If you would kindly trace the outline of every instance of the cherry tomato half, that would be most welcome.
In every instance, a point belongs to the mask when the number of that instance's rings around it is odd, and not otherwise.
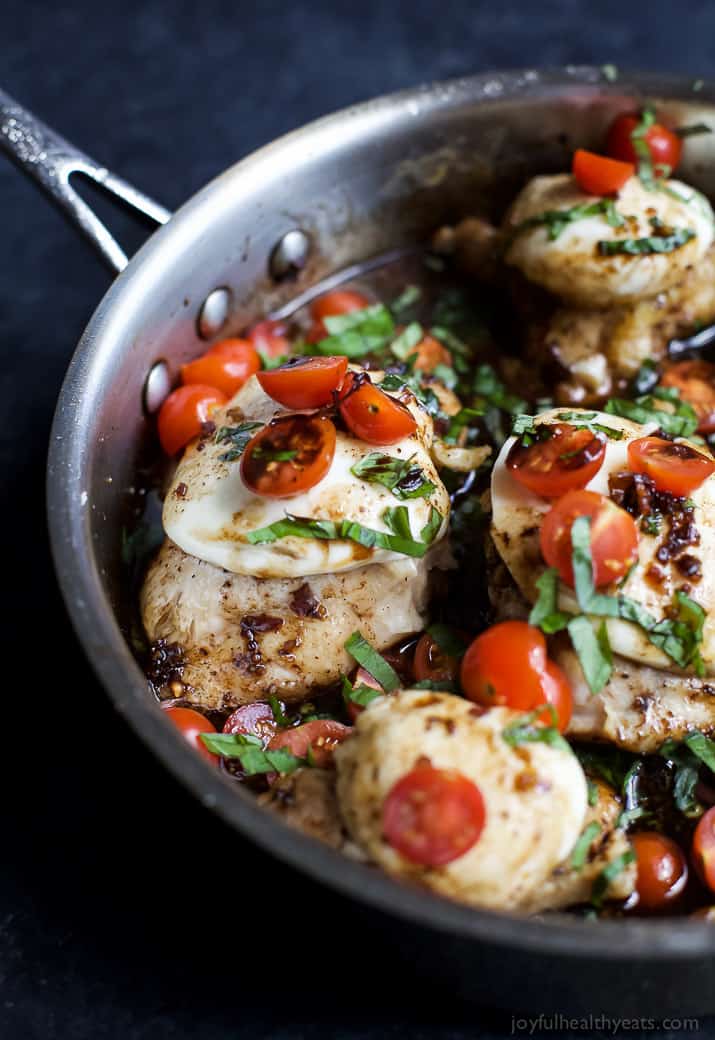
[[[657,489],[678,496],[686,496],[701,485],[715,470],[715,459],[705,455],[685,443],[672,442],[662,438],[648,436],[630,442],[628,446],[628,457],[630,466],[634,471],[647,474],[654,482]]]
[[[697,871],[702,880],[711,890],[715,892],[715,806],[706,811],[699,821],[694,834],[692,847],[694,863]]]
[[[313,323],[306,338],[308,342],[315,343],[328,336],[328,331],[324,323],[325,318],[344,314],[363,309],[370,305],[370,300],[361,293],[347,289],[330,291],[314,300],[310,306],[310,311]]]
[[[256,494],[266,497],[288,497],[304,492],[315,486],[328,472],[335,452],[336,429],[328,418],[303,415],[294,415],[276,418],[251,439],[245,449],[241,461],[241,474],[244,484]]]
[[[636,858],[637,870],[636,890],[638,895],[637,909],[651,911],[663,910],[680,896],[688,880],[688,868],[686,859],[680,848],[674,841],[658,832],[638,832],[631,839]]]
[[[546,703],[554,709],[556,716],[556,728],[562,733],[566,732],[573,713],[573,695],[570,683],[565,673],[555,662],[548,661],[541,677],[541,683]],[[550,712],[546,712],[535,721],[543,722],[547,725],[552,725],[554,721]]]
[[[340,410],[343,420],[354,435],[368,443],[381,446],[393,444],[413,434],[417,428],[417,422],[407,408],[371,383],[366,373],[357,376],[353,373],[348,373],[341,393]]]
[[[158,416],[158,434],[163,449],[167,455],[173,456],[191,440],[201,432],[202,425],[209,420],[213,410],[226,403],[227,398],[225,394],[211,386],[199,384],[193,384],[188,386],[183,386],[172,392],[163,403]]]
[[[677,167],[681,157],[682,143],[678,135],[655,122],[646,132],[645,137],[656,176],[663,176],[662,167],[667,166],[671,172]],[[627,163],[638,164],[639,159],[633,144],[632,135],[640,121],[640,116],[633,114],[622,114],[614,120],[608,132],[606,150],[609,156]]]
[[[279,731],[268,744],[271,749],[286,748],[298,757],[304,758],[310,756],[312,763],[319,768],[329,768],[332,764],[332,754],[336,747],[351,734],[353,728],[332,720],[315,720],[296,727]]]
[[[162,709],[181,733],[187,742],[207,760],[217,764],[219,756],[215,755],[206,747],[201,738],[201,733],[217,733],[216,729],[210,721],[199,712],[189,708],[176,706],[172,706]]]
[[[336,357],[294,357],[278,368],[258,373],[257,378],[265,392],[276,401],[288,408],[297,409],[318,408],[331,402],[334,393],[342,386],[347,371],[348,357],[338,356]]]
[[[571,528],[575,519],[582,516],[591,517],[591,550],[595,586],[603,587],[623,577],[637,559],[638,541],[638,530],[632,517],[606,497],[591,491],[579,490],[568,492],[554,504],[543,520],[540,532],[541,552],[547,564],[557,569],[562,580],[573,588]]]
[[[289,353],[292,346],[286,337],[287,327],[282,321],[267,319],[258,323],[247,333],[247,337],[251,342],[256,350],[270,358],[278,357]]]
[[[541,680],[547,664],[546,641],[539,629],[524,622],[516,620],[501,622],[489,628],[474,639],[463,656],[461,666],[461,683],[464,693],[469,699],[487,706],[506,705],[514,709],[528,711],[545,702]]]
[[[383,808],[383,832],[386,839],[399,854],[411,862],[431,867],[442,866],[462,856],[477,843],[485,825],[486,811],[481,792],[471,780],[455,770],[437,769],[427,763],[420,764],[396,782],[387,795]]]
[[[435,682],[445,681],[451,682],[457,679],[460,669],[460,658],[445,655],[437,643],[429,633],[424,633],[416,644],[413,666],[415,680],[420,681],[428,680]]]
[[[704,360],[695,360],[676,362],[666,368],[660,381],[662,386],[678,389],[682,400],[692,406],[698,418],[698,433],[709,434],[715,432],[715,364]]]
[[[414,351],[417,355],[414,366],[416,370],[431,372],[440,364],[452,367],[453,359],[451,353],[441,342],[427,333],[416,345]]]
[[[588,194],[597,196],[614,195],[619,191],[630,177],[634,175],[635,169],[633,162],[624,162],[596,154],[579,148],[574,154],[572,166],[572,172],[580,188]]]
[[[258,701],[242,705],[229,715],[223,726],[223,733],[234,734],[249,734],[259,737],[265,747],[274,736],[278,728],[272,708],[267,702]],[[280,706],[282,711],[285,707],[281,702]]]
[[[591,433],[588,429],[575,427],[567,422],[538,428],[551,435],[525,446],[517,439],[507,456],[506,465],[515,479],[534,493],[544,498],[557,498],[569,491],[585,487],[599,470],[605,457],[606,440],[603,435]]]
[[[254,373],[258,372],[261,366],[260,358],[253,344],[244,339],[227,339],[215,344],[202,356],[181,367],[181,378],[184,385],[199,384],[212,386],[220,390],[230,398],[237,392]]]

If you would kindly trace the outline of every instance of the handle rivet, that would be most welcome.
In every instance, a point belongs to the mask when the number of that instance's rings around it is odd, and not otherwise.
[[[206,298],[200,309],[197,320],[197,327],[198,335],[203,339],[210,339],[220,331],[228,318],[231,300],[231,290],[226,287],[219,287],[211,292]]]
[[[143,396],[144,409],[149,415],[158,411],[171,390],[171,380],[167,363],[161,359],[153,364],[144,383]]]
[[[297,274],[306,264],[310,250],[310,239],[307,233],[300,229],[292,229],[284,234],[272,251],[269,261],[269,271],[272,278],[276,281],[280,281]]]

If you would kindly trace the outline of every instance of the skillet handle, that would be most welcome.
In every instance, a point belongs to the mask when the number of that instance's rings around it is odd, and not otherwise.
[[[74,173],[88,178],[122,206],[138,215],[152,226],[165,224],[171,216],[170,212],[87,156],[49,128],[0,89],[0,147],[20,169],[33,179],[71,222],[95,248],[114,273],[122,271],[128,262],[128,257],[105,225],[71,185],[70,179]]]

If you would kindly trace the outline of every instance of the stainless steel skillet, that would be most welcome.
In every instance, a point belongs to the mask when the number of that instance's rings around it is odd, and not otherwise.
[[[715,84],[643,75],[609,81],[595,68],[488,75],[414,89],[346,110],[284,137],[227,170],[173,215],[90,161],[0,94],[0,143],[58,201],[116,271],[121,271],[94,314],[69,367],[54,421],[48,469],[49,522],[57,573],[78,636],[113,701],[140,736],[209,809],[283,860],[386,913],[386,935],[413,950],[415,962],[455,992],[506,1006],[652,1016],[690,1014],[715,1009],[715,930],[704,924],[677,920],[592,923],[563,916],[526,920],[467,909],[395,883],[285,827],[192,754],[160,715],[122,632],[127,603],[120,564],[121,529],[149,422],[144,404],[154,405],[179,364],[202,349],[205,340],[279,308],[346,265],[424,240],[439,222],[475,212],[498,212],[521,179],[531,173],[565,168],[574,145],[597,148],[612,114],[647,96],[675,123],[715,122]],[[92,212],[69,193],[71,171],[88,177],[162,226],[130,262]],[[715,198],[714,139],[707,136],[690,141],[683,177]]]

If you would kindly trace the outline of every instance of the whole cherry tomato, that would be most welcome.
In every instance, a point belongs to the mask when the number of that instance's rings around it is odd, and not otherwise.
[[[163,709],[166,715],[180,732],[189,745],[208,761],[215,763],[219,762],[219,757],[210,751],[201,739],[201,733],[217,733],[216,729],[206,717],[196,710],[178,706],[170,706]]]
[[[309,307],[313,323],[306,338],[311,344],[326,338],[329,334],[324,322],[325,318],[344,314],[363,309],[370,306],[370,300],[360,292],[348,289],[336,289],[316,298]]]
[[[693,857],[696,869],[703,882],[713,891],[715,891],[715,806],[706,811],[699,821],[693,839]]]
[[[673,840],[657,831],[636,833],[631,839],[637,862],[637,878],[636,889],[638,896],[637,908],[649,911],[661,911],[673,903],[681,894],[687,882],[688,870],[686,859],[681,849]]]
[[[191,440],[199,434],[204,423],[209,421],[212,411],[226,403],[227,398],[225,394],[211,386],[199,384],[193,384],[188,386],[183,386],[172,392],[163,403],[158,416],[158,434],[163,449],[167,455],[173,456]]]
[[[232,397],[261,366],[260,358],[253,344],[246,340],[238,339],[226,339],[215,344],[204,355],[180,367],[182,382],[186,385],[196,384],[209,385]]]
[[[678,135],[658,123],[654,123],[645,132],[644,140],[648,148],[656,177],[664,174],[663,167],[667,167],[671,172],[676,169],[680,161],[682,150],[682,142]],[[623,162],[637,164],[640,160],[633,142],[633,133],[641,122],[641,117],[635,114],[622,114],[614,120],[608,132],[606,149],[609,155]]]

